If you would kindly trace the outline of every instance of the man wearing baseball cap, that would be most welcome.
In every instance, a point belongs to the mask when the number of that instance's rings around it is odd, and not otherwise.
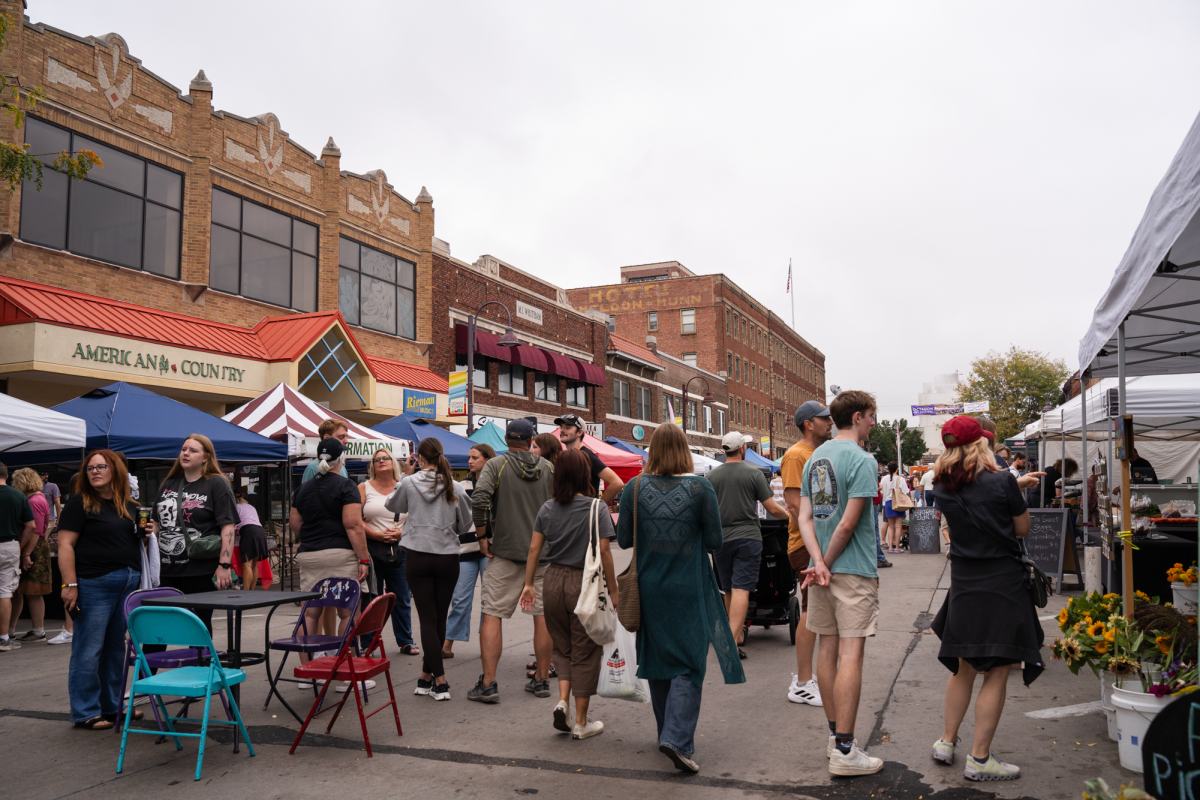
[[[810,558],[801,536],[797,521],[801,503],[801,492],[804,466],[817,448],[832,437],[833,424],[829,409],[816,401],[810,400],[802,404],[795,412],[794,421],[801,440],[787,450],[781,462],[781,475],[783,480],[785,502],[789,516],[788,557],[793,568],[799,576],[809,566]],[[795,638],[797,669],[788,691],[789,702],[822,706],[820,690],[813,674],[812,665],[817,635],[806,628],[809,589],[805,586],[801,588],[801,615]]]
[[[500,702],[496,673],[503,645],[502,620],[512,617],[525,584],[526,563],[537,513],[552,494],[553,468],[548,461],[530,451],[530,444],[536,430],[528,419],[517,419],[507,422],[505,442],[510,450],[501,456],[488,460],[479,477],[472,495],[472,509],[481,552],[491,560],[484,573],[481,597],[482,621],[480,631],[480,643],[483,672],[476,686],[468,692],[468,700],[486,703]],[[534,618],[534,644],[537,663],[535,675],[524,688],[539,697],[549,697],[548,669],[551,661],[553,644],[544,620],[542,600],[542,584],[545,567],[544,562],[536,568],[535,601],[531,612]]]
[[[591,462],[591,485],[596,494],[605,504],[610,503],[624,487],[623,482],[612,469],[607,467],[601,459],[589,448],[583,445],[585,432],[584,423],[577,415],[569,414],[555,419],[555,424],[559,425],[559,437],[564,447],[581,451]],[[599,487],[602,480],[606,486],[602,495]]]
[[[787,519],[787,512],[775,503],[772,491],[762,471],[745,462],[746,447],[754,438],[735,431],[726,434],[721,441],[727,461],[705,475],[716,492],[722,525],[723,543],[713,556],[720,589],[725,592],[725,603],[732,633],[737,644],[741,645],[749,600],[749,594],[756,589],[763,546],[757,511],[758,502],[776,519]],[[746,658],[745,652],[739,647],[739,657]]]

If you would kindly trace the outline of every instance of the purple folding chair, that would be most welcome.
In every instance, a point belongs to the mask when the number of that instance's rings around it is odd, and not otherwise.
[[[288,656],[293,652],[311,655],[323,651],[340,652],[354,626],[352,620],[359,609],[361,592],[359,582],[355,579],[330,577],[323,579],[315,585],[313,591],[320,592],[320,596],[304,603],[291,637],[268,642],[265,657],[270,688],[264,707],[268,706],[273,695],[277,697],[298,721],[303,721],[278,690],[278,682],[283,681],[298,683],[304,682],[293,678],[281,677]],[[341,635],[327,635],[308,632],[305,611],[320,608],[349,609],[351,620]],[[284,655],[277,670],[272,674],[269,655],[271,650],[283,651]],[[314,698],[319,694],[315,680],[313,684]]]
[[[209,651],[205,648],[180,648],[145,654],[148,665],[154,671],[199,665],[209,658]],[[145,600],[160,597],[180,595],[184,592],[172,587],[161,587],[135,591],[126,597],[123,608],[126,621],[134,609],[140,607]],[[124,689],[129,685],[128,681],[130,668],[137,666],[137,653],[131,640],[126,638],[127,650],[122,679],[122,697],[114,730],[119,732],[124,722],[125,710]],[[152,702],[150,706],[154,714],[160,730],[165,730],[157,704]],[[190,698],[182,698],[166,704],[183,703],[182,716],[186,717]],[[128,702],[133,702],[136,697],[131,695]],[[224,705],[225,700],[222,694],[221,699]],[[227,716],[229,711],[226,703]]]

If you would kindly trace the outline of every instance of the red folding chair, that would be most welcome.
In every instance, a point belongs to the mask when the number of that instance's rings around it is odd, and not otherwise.
[[[390,662],[383,649],[381,631],[390,618],[396,599],[394,594],[388,593],[375,598],[365,609],[336,657],[321,657],[294,668],[294,677],[306,681],[325,680],[324,684],[289,751],[289,755],[293,753],[300,742],[310,721],[321,713],[332,710],[333,714],[325,733],[330,732],[350,694],[346,692],[338,705],[318,711],[326,694],[335,679],[349,681],[355,698],[368,757],[373,757],[366,722],[369,717],[388,707],[392,707],[398,735],[403,735],[390,674]],[[381,674],[386,678],[390,701],[369,714],[364,715],[359,689],[360,682]],[[352,646],[362,635],[371,635],[371,642],[364,656],[351,656]],[[378,658],[371,655],[377,648],[379,652]]]

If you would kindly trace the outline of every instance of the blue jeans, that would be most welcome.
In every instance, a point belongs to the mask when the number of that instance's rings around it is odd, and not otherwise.
[[[392,614],[392,626],[397,645],[401,647],[413,644],[411,618],[411,594],[405,574],[405,549],[397,547],[401,557],[398,565],[387,569],[381,568],[379,562],[374,563],[380,594],[391,592],[395,594],[396,601]]]
[[[689,758],[695,751],[694,738],[701,702],[702,689],[694,684],[688,676],[683,675],[667,680],[649,680],[652,707],[656,720],[660,745],[667,745]]]
[[[121,680],[126,652],[126,625],[123,606],[125,598],[139,587],[140,572],[124,566],[98,578],[78,578],[78,606],[82,610],[75,620],[69,668],[68,685],[71,718],[72,722],[83,722],[99,716],[117,715],[123,690]]]
[[[453,641],[470,641],[470,622],[476,582],[481,583],[488,559],[480,558],[472,560],[461,560],[459,564],[459,575],[452,599],[448,617],[446,639]]]
[[[878,512],[873,512],[872,516],[874,522],[875,536],[877,547],[877,559],[878,563],[882,563],[886,561],[886,557],[882,550],[880,537],[879,524],[879,516]]]

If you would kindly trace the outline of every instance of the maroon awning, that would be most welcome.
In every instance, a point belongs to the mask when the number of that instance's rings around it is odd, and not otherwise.
[[[519,345],[510,349],[512,363],[520,365],[532,370],[543,372],[549,371],[549,364],[545,352],[539,348],[528,345]]]
[[[596,386],[606,386],[606,376],[603,368],[591,363],[576,360],[581,372],[583,382]]]
[[[475,353],[506,362],[510,361],[509,348],[504,347],[499,344],[499,336],[476,328],[475,337]],[[468,353],[468,327],[463,324],[455,324],[456,353]]]
[[[542,350],[548,361],[547,371],[567,378],[573,380],[581,380],[582,378],[579,362],[573,359],[548,350]]]

